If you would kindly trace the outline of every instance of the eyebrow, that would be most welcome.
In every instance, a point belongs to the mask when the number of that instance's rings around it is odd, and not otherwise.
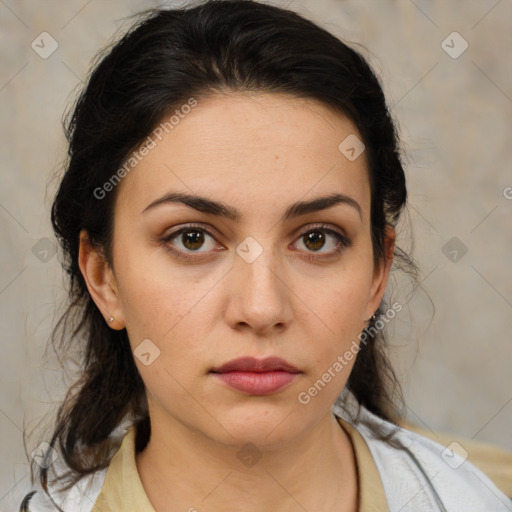
[[[210,214],[229,219],[233,221],[239,221],[243,215],[235,208],[218,201],[213,200],[208,198],[188,193],[170,192],[152,202],[144,209],[142,214],[163,204],[181,203],[192,208],[204,213]],[[341,193],[337,193],[311,200],[295,202],[288,207],[281,218],[281,222],[303,215],[327,209],[339,204],[344,204],[353,207],[358,213],[362,222],[362,210],[358,202],[350,196]]]

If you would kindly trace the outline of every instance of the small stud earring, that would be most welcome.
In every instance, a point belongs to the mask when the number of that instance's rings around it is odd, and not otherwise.
[[[110,316],[108,320],[109,323],[112,323],[114,321],[114,317],[112,316]]]
[[[376,317],[374,313],[371,317],[365,320],[367,322],[373,320],[375,320]]]

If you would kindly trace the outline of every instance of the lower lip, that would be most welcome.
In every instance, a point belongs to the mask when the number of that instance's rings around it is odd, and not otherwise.
[[[266,395],[271,394],[285,387],[294,379],[297,374],[284,371],[254,372],[236,371],[231,372],[213,374],[229,386],[239,391],[253,395]]]

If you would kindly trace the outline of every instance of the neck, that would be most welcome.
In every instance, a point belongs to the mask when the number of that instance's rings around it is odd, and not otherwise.
[[[354,454],[350,440],[333,415],[329,413],[317,424],[299,438],[280,446],[260,449],[249,443],[242,447],[223,444],[200,433],[192,431],[182,424],[170,424],[157,420],[152,422],[151,437],[145,449],[136,455],[137,468],[145,491],[156,512],[198,511],[239,510],[243,508],[244,512],[291,512],[306,510],[310,512],[353,512],[357,510],[357,474]]]

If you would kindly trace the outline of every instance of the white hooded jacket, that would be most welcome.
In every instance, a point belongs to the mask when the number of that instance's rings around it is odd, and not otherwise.
[[[333,407],[333,414],[352,424],[365,441],[377,467],[381,479],[390,512],[512,512],[512,501],[503,494],[480,470],[457,454],[443,446],[423,436],[396,426],[376,416],[361,406],[356,422],[353,414],[348,413],[338,402]],[[64,512],[96,512],[94,504],[103,486],[107,468],[82,479],[63,498],[53,493],[51,494]],[[36,491],[26,496],[19,511],[42,512],[58,512],[41,488]],[[396,448],[376,437],[369,426],[377,427],[384,433],[396,431],[393,439],[399,442],[404,449]],[[123,433],[121,429],[119,436],[119,445],[122,440]]]

